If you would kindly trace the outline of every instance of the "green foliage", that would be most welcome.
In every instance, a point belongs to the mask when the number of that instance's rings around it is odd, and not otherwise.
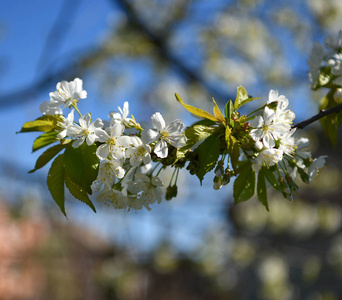
[[[189,127],[185,130],[185,135],[187,138],[187,142],[185,146],[181,148],[177,148],[177,150],[176,157],[177,157],[176,161],[185,157],[185,154],[197,143],[213,134],[216,130],[217,132],[217,127],[213,127],[213,122],[208,120],[202,120]]]
[[[228,126],[232,126],[232,124],[235,123],[231,120],[233,112],[235,111],[234,109],[234,105],[232,101],[233,100],[230,100],[226,103],[225,108],[225,112],[226,122]]]
[[[198,168],[195,174],[199,179],[201,183],[201,185],[204,178],[204,175],[212,170],[215,166],[220,154],[220,140],[218,136],[218,134],[214,134],[210,136],[200,145],[198,147],[195,151],[197,153],[198,157]]]
[[[321,124],[325,133],[329,138],[333,146],[336,147],[337,143],[337,137],[338,129],[340,125],[342,122],[342,112],[331,114],[330,115],[323,117],[325,118],[320,119]],[[341,104],[336,101],[334,97],[335,89],[332,89],[326,96],[322,98],[320,108],[320,110],[323,110],[331,108]]]
[[[248,161],[245,161],[239,162],[238,170],[239,174],[234,183],[234,190],[233,194],[235,202],[236,203],[237,203],[248,200],[249,199],[254,195],[255,191],[255,173],[252,169],[251,166],[251,162],[247,160]]]
[[[60,155],[56,157],[56,158],[53,162],[50,168],[47,179],[47,184],[50,192],[54,200],[59,207],[63,214],[66,216],[65,207],[64,185],[64,170],[63,155]]]
[[[95,144],[88,146],[85,143],[80,146],[74,149],[70,144],[66,149],[64,156],[64,160],[65,172],[71,181],[83,188],[88,194],[92,194],[91,186],[92,182],[96,179],[98,173],[99,159],[96,155],[96,150],[97,148]]]
[[[33,152],[58,141],[57,137],[58,133],[59,132],[53,131],[49,131],[51,132],[47,132],[41,135],[37,138],[35,140],[33,144],[32,150]]]
[[[264,172],[264,167],[260,169],[258,173],[257,190],[257,195],[260,202],[264,205],[267,210],[269,210],[267,198],[267,194],[266,179]]]
[[[214,107],[213,112],[215,117],[220,123],[225,124],[225,118],[215,101],[213,97],[212,99],[214,103]]]
[[[63,149],[68,145],[64,144],[59,144],[49,148],[44,152],[41,155],[37,160],[35,165],[34,169],[30,170],[29,173],[32,173],[46,165],[51,159],[55,156]]]
[[[44,115],[40,117],[33,121],[28,122],[24,123],[24,124],[21,130],[19,131],[20,133],[25,132],[32,132],[39,131],[46,132],[50,131],[55,130],[58,125],[58,122],[61,122],[63,119],[61,115]]]
[[[181,103],[185,109],[189,111],[191,113],[199,117],[207,119],[215,122],[218,121],[214,116],[207,112],[201,109],[184,103],[178,94],[175,94],[177,101]]]
[[[261,99],[259,98],[249,98],[249,96],[247,92],[244,87],[240,86],[237,89],[237,94],[236,99],[234,103],[234,107],[235,111],[241,107],[242,106],[254,100]]]
[[[89,198],[87,191],[79,185],[73,181],[66,175],[65,176],[65,184],[68,189],[73,196],[77,199],[86,204],[96,213],[96,210],[92,202]]]

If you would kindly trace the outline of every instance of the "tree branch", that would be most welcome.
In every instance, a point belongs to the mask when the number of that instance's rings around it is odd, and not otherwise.
[[[108,0],[113,4],[117,4],[126,15],[129,22],[130,26],[148,38],[156,48],[160,57],[165,61],[169,63],[177,69],[181,75],[191,82],[195,82],[201,85],[213,96],[217,98],[222,101],[229,99],[234,99],[236,96],[229,95],[224,91],[219,90],[217,87],[214,87],[206,82],[199,70],[192,69],[185,65],[183,61],[179,59],[171,53],[168,47],[168,43],[163,34],[158,34],[152,31],[145,22],[140,19],[137,13],[132,5],[128,1],[124,0]]]
[[[302,129],[320,119],[330,114],[337,113],[341,111],[342,111],[342,104],[339,105],[329,109],[323,110],[322,109],[319,113],[308,119],[293,125],[293,129],[294,128]]]

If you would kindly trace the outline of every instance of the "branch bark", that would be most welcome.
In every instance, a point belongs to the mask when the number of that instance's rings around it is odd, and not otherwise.
[[[304,129],[305,127],[330,114],[337,113],[341,111],[342,111],[342,104],[339,105],[329,109],[323,110],[322,109],[319,113],[308,119],[293,125],[293,128]]]

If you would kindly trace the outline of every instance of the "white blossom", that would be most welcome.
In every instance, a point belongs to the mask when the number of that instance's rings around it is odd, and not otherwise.
[[[108,206],[112,206],[116,209],[126,209],[128,200],[127,197],[122,194],[122,192],[112,188],[108,185],[106,185],[104,189],[98,194],[96,198],[98,202],[103,203]]]
[[[283,159],[283,151],[273,148],[271,149],[266,149],[260,152],[256,158],[252,161],[252,168],[255,172],[259,171],[264,163],[266,167],[270,167],[274,165]]]
[[[59,104],[55,102],[44,101],[40,106],[40,110],[43,115],[52,115],[61,114],[63,113],[61,108]]]
[[[262,140],[263,143],[266,148],[271,148],[275,146],[275,142],[274,131],[272,126],[274,118],[275,112],[271,109],[266,106],[263,113],[263,116],[257,116],[252,120],[250,122],[250,126],[255,129],[250,130],[250,135],[254,141],[258,141]]]
[[[183,134],[185,127],[184,123],[178,119],[172,122],[166,127],[165,122],[161,114],[158,112],[151,116],[154,129],[150,129],[142,131],[142,140],[145,144],[149,144],[152,142],[157,141],[157,142],[154,148],[154,152],[158,157],[162,158],[166,158],[168,154],[168,148],[167,143],[168,143],[177,148],[182,147],[186,145],[186,138],[184,134]]]
[[[315,179],[319,173],[320,169],[324,167],[325,163],[325,158],[328,156],[321,156],[317,158],[313,160],[313,161],[309,167],[308,169],[309,181],[311,181]]]
[[[119,112],[113,112],[110,114],[111,120],[111,125],[117,124],[118,123],[123,125],[126,126],[134,125],[134,122],[132,118],[128,118],[129,112],[129,104],[126,100],[124,103],[122,110],[118,105],[118,108]]]
[[[337,76],[342,75],[342,54],[340,53],[338,54],[334,54],[327,62],[327,64],[331,67],[331,71],[333,75]]]
[[[132,167],[137,167],[141,165],[142,163],[145,165],[150,163],[151,159],[151,154],[150,156],[151,149],[152,148],[148,145],[143,144],[140,138],[135,136],[131,137],[131,147],[126,150],[126,158],[130,158],[130,163]]]
[[[122,135],[124,131],[125,127],[118,123],[109,128],[109,134],[106,132],[104,132],[103,142],[105,143],[99,146],[96,153],[100,159],[106,159],[110,154],[114,158],[120,160],[125,158],[125,153],[126,149],[130,146],[131,142],[131,138],[128,136],[124,136]]]
[[[66,118],[63,116],[62,115],[63,121],[59,122],[58,125],[60,129],[62,129],[60,133],[56,136],[58,137],[56,138],[63,139],[66,137],[67,133],[67,128],[71,125],[73,124],[74,120],[74,109],[72,109],[70,113],[69,113],[67,118]]]
[[[68,82],[66,81],[58,82],[56,87],[56,91],[52,92],[49,94],[50,98],[50,102],[53,103],[60,105],[58,106],[64,105],[64,107],[69,107],[75,99],[76,100],[83,99],[87,97],[87,92],[82,88],[83,82],[81,79],[77,78],[72,81]]]
[[[324,43],[327,49],[331,50],[335,52],[339,52],[340,49],[342,45],[342,31],[339,31],[337,38],[333,37],[334,36],[329,36],[325,39]]]
[[[99,170],[96,180],[93,182],[92,189],[95,192],[99,191],[104,185],[114,186],[113,185],[118,177],[119,180],[125,176],[125,171],[123,167],[121,162],[116,160],[109,160],[105,159],[100,161]]]
[[[72,138],[76,138],[72,146],[75,147],[79,147],[85,140],[88,145],[92,145],[96,141],[104,142],[107,134],[102,128],[103,124],[102,120],[98,118],[91,124],[91,116],[89,112],[87,114],[79,118],[79,125],[75,124],[68,126],[67,131],[67,135]]]
[[[129,183],[127,188],[130,193],[137,194],[143,205],[148,209],[150,204],[152,204],[156,202],[160,203],[162,198],[162,193],[160,188],[164,185],[158,176],[150,177],[144,174],[136,174],[134,177],[140,181],[133,181]]]

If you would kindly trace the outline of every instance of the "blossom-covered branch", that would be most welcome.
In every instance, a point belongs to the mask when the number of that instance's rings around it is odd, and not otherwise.
[[[267,103],[249,115],[240,115],[238,110],[246,104],[260,98],[251,98],[243,87],[238,87],[235,101],[229,100],[223,113],[213,99],[213,114],[187,104],[176,94],[177,101],[187,110],[203,119],[187,127],[179,118],[167,125],[161,113],[157,112],[151,116],[152,128],[142,128],[132,114],[129,118],[129,105],[127,101],[118,110],[109,114],[109,120],[93,119],[91,113],[82,114],[78,103],[88,96],[80,78],[70,82],[63,81],[58,83],[55,91],[50,93],[50,101],[45,101],[40,107],[42,116],[35,120],[24,124],[20,132],[40,131],[45,132],[34,141],[33,151],[55,143],[39,157],[32,172],[38,170],[55,157],[49,171],[47,183],[52,196],[65,215],[64,187],[67,187],[73,196],[96,210],[89,196],[95,194],[98,202],[119,209],[140,209],[144,207],[149,210],[151,204],[162,201],[164,195],[167,200],[177,196],[177,181],[180,168],[185,168],[202,182],[205,175],[214,169],[213,187],[216,191],[229,183],[232,177],[236,177],[234,184],[234,196],[236,203],[247,200],[257,192],[258,199],[268,210],[267,186],[271,186],[282,194],[285,198],[292,199],[297,187],[296,180],[298,173],[304,182],[311,182],[324,164],[325,158],[312,159],[310,152],[303,150],[310,144],[307,139],[294,137],[295,131],[291,124],[296,115],[288,108],[289,103],[288,99],[274,90],[270,91]],[[173,168],[174,172],[166,188],[159,174],[167,168]],[[71,109],[66,117],[62,112],[66,109]],[[77,120],[75,112],[79,115]]]

